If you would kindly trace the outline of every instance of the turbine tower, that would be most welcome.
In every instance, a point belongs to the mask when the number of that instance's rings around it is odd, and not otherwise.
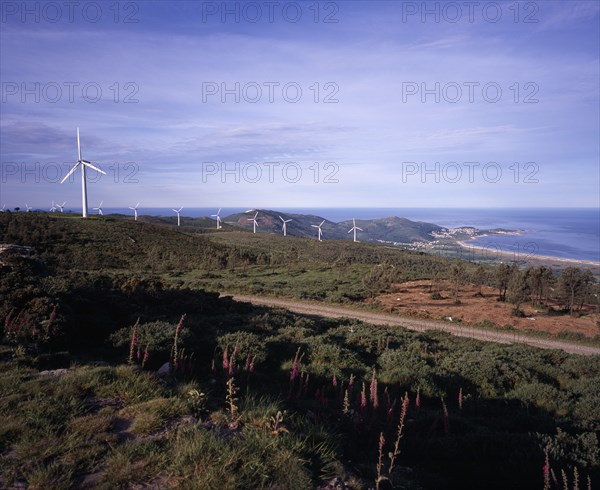
[[[282,220],[282,227],[283,235],[286,236],[287,236],[287,226],[286,226],[288,222],[292,221],[292,219],[285,220],[280,216],[279,215],[281,222]]]
[[[258,210],[253,218],[248,218],[248,221],[252,221],[253,223],[253,231],[254,235],[256,233],[256,229],[258,226],[257,220],[258,212]]]
[[[217,229],[221,229],[222,227],[221,223],[222,221],[220,217],[220,213],[222,208],[219,208],[218,212],[215,214],[211,215],[211,217],[216,217],[216,227]]]
[[[56,210],[56,206],[54,201],[52,201],[52,205],[50,209],[50,212],[55,212]]]
[[[103,201],[101,201],[98,207],[95,207],[92,209],[98,211],[97,215],[103,215],[102,207]]]
[[[140,202],[138,202],[134,207],[130,207],[128,208],[134,211],[134,221],[137,221],[138,213],[137,215],[137,210],[139,206]]]
[[[63,210],[66,204],[66,201],[62,203],[62,205],[60,204],[56,204],[57,208],[60,209],[61,214],[62,213],[64,212]]]
[[[86,167],[90,167],[100,173],[106,175],[106,173],[92,164],[90,161],[83,160],[81,154],[81,149],[79,132],[79,128],[77,128],[77,137],[78,155],[78,159],[76,163],[63,179],[61,182],[61,184],[65,182],[76,170],[81,165],[82,185],[82,217],[86,218],[88,215],[87,196],[86,173]]]
[[[310,226],[314,227],[318,229],[318,241],[322,241],[322,228],[321,230],[322,225],[326,222],[325,221],[324,219],[319,225],[312,225]]]
[[[357,227],[355,223],[355,219],[353,217],[353,226],[348,232],[348,233],[353,232],[353,241],[356,242],[357,242],[357,238],[356,233],[357,230],[362,231],[363,231],[361,228]]]
[[[177,211],[177,209],[172,209],[177,215],[177,225],[179,228],[180,224],[180,213],[183,208],[184,207],[180,207]]]

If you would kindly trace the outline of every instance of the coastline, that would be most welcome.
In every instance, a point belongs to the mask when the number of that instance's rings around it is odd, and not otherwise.
[[[457,241],[456,243],[466,250],[476,250],[483,253],[488,258],[494,258],[498,259],[505,258],[512,261],[518,261],[533,262],[551,265],[570,266],[568,265],[578,266],[582,266],[600,268],[600,262],[591,261],[550,256],[531,254],[532,255],[525,254],[517,255],[515,258],[515,253],[492,248],[469,244],[468,242],[462,241]]]

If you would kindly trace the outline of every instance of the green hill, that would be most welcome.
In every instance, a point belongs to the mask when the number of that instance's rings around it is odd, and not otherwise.
[[[293,220],[287,224],[287,235],[298,237],[317,237],[317,229],[312,226],[317,226],[323,222],[322,228],[323,240],[347,240],[352,239],[352,234],[347,233],[353,225],[351,219],[337,223],[315,215],[310,215],[287,213],[269,210],[257,209],[224,217],[224,222],[250,230],[254,227],[251,218],[258,212],[257,221],[258,225],[257,232],[282,234],[282,219]],[[435,240],[431,232],[442,232],[444,228],[431,223],[415,222],[404,218],[391,217],[371,220],[356,220],[356,225],[363,230],[358,232],[357,237],[359,241],[369,242],[410,243],[418,241],[430,241]]]

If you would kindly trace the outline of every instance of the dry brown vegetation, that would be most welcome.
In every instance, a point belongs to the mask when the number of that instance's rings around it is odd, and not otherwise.
[[[388,311],[408,316],[427,319],[450,319],[468,324],[475,324],[486,321],[492,322],[500,327],[510,325],[518,330],[527,331],[546,332],[554,335],[566,332],[583,335],[590,338],[600,334],[598,322],[600,318],[594,307],[585,304],[579,317],[556,312],[561,306],[551,301],[544,307],[534,307],[528,304],[520,306],[526,317],[517,317],[513,315],[514,304],[497,301],[498,289],[482,285],[480,295],[478,286],[467,284],[462,286],[459,295],[460,304],[455,304],[452,284],[448,281],[439,281],[437,287],[441,299],[432,299],[431,280],[419,280],[394,284],[392,293],[380,295],[368,301],[377,303]]]

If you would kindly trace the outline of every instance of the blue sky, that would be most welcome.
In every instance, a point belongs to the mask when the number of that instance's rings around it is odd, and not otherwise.
[[[600,198],[599,1],[481,2],[470,11],[464,2],[339,1],[333,2],[81,2],[71,10],[62,2],[2,2],[0,45],[2,96],[0,103],[0,205],[49,208],[52,200],[80,205],[79,179],[58,184],[77,157],[76,128],[80,126],[83,156],[107,171],[107,176],[88,175],[90,207],[103,199],[106,207],[130,206],[139,201],[146,207],[358,207],[598,207]]]

